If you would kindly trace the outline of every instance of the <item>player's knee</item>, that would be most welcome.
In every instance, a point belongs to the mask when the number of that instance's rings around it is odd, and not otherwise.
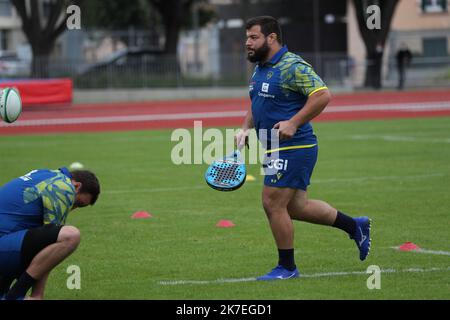
[[[269,214],[273,209],[274,201],[268,197],[263,197],[262,202],[263,207],[265,211],[265,212]]]
[[[64,226],[61,230],[58,241],[63,243],[67,246],[73,250],[76,249],[79,244],[81,240],[81,236],[80,231],[76,228],[72,226]]]
[[[295,213],[294,215],[302,217],[301,216],[305,213],[307,205],[307,201],[293,201],[288,204],[288,211],[291,215],[291,213]]]
[[[280,204],[276,199],[269,197],[263,197],[262,204],[264,209],[266,213],[269,218],[278,213],[276,212],[281,212],[282,210],[281,206],[280,208]]]

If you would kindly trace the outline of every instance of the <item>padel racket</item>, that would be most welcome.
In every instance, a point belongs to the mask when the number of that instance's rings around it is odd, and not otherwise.
[[[236,150],[230,155],[222,159],[219,159],[213,162],[208,168],[205,174],[205,179],[208,185],[212,188],[221,191],[232,191],[237,189],[241,187],[244,183],[246,179],[246,169],[245,164],[242,160],[241,154],[239,150]]]

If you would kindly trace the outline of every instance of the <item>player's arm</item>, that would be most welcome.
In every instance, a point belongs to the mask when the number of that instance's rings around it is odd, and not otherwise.
[[[243,148],[244,145],[248,143],[248,140],[249,130],[255,127],[254,126],[252,111],[251,106],[249,105],[246,116],[245,117],[241,128],[238,132],[235,137],[236,141],[236,143],[239,149]]]
[[[254,124],[252,110],[251,106],[249,103],[247,110],[247,112],[240,130],[238,132],[235,136],[235,141],[238,148],[238,149],[242,149],[246,144],[248,148],[248,140],[249,130],[253,128],[254,128]],[[259,66],[255,66],[254,73],[253,71],[252,80],[255,75],[258,67]]]
[[[325,108],[331,99],[331,94],[323,81],[315,73],[310,66],[299,65],[294,69],[295,75],[291,84],[292,88],[308,97],[304,106],[290,119],[285,121],[281,121],[274,125],[274,129],[278,129],[280,139],[289,139],[293,137],[299,127],[310,121],[319,115]]]
[[[252,112],[251,105],[249,105],[246,116],[243,123],[242,128],[242,130],[248,130],[252,128],[254,128],[253,116]]]
[[[293,137],[299,127],[308,122],[320,114],[331,100],[331,96],[328,89],[324,89],[312,94],[308,99],[304,107],[296,114],[289,120],[285,121],[278,122],[273,128],[279,130],[279,136],[281,140],[285,139],[289,139]]]

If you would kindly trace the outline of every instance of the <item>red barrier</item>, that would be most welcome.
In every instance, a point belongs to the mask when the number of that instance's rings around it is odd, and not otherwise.
[[[0,88],[9,87],[14,87],[19,90],[22,100],[24,106],[57,104],[68,104],[72,103],[73,91],[73,84],[71,79],[42,79],[40,80],[9,80],[0,82]]]

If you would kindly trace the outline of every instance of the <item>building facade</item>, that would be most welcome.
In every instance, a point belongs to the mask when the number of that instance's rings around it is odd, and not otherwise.
[[[402,44],[406,45],[413,54],[412,67],[410,71],[410,84],[416,86],[426,85],[429,80],[429,86],[433,85],[433,79],[437,80],[445,76],[445,72],[450,72],[450,23],[449,0],[399,0],[391,25],[391,30],[385,44],[383,64],[383,81],[386,86],[394,86],[396,81],[395,56]],[[354,7],[351,0],[347,0],[347,14],[348,54],[354,62],[353,83],[357,86],[361,86],[364,78],[366,50],[359,31]],[[443,76],[439,75],[439,69],[441,70]]]

